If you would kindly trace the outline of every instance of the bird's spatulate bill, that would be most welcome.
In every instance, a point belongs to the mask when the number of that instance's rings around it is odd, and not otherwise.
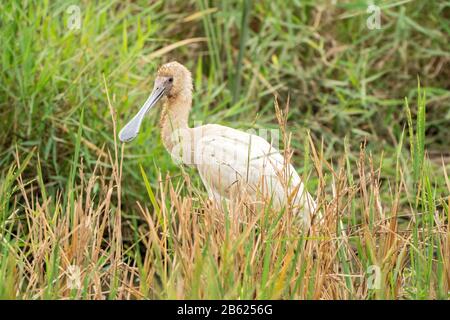
[[[124,142],[128,142],[134,139],[138,135],[142,121],[147,112],[160,100],[164,93],[164,87],[159,86],[154,88],[152,92],[144,104],[139,111],[122,129],[119,133],[119,137],[120,141]]]

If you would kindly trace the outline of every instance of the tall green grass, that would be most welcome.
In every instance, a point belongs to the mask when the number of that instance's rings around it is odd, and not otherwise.
[[[81,30],[68,30],[68,1],[8,1],[0,3],[0,193],[0,297],[5,298],[330,298],[348,299],[405,298],[448,298],[448,213],[449,126],[448,21],[450,2],[376,1],[382,11],[382,29],[367,30],[366,1],[292,1],[288,7],[281,1],[191,1],[118,1],[80,2]],[[299,237],[287,225],[283,213],[261,212],[257,219],[244,209],[236,207],[254,228],[245,227],[209,208],[200,179],[193,168],[176,167],[160,143],[157,111],[147,116],[141,136],[124,147],[115,145],[114,120],[120,129],[147,97],[158,65],[176,59],[193,71],[195,90],[191,123],[218,123],[238,128],[278,128],[273,99],[275,93],[281,105],[290,104],[286,130],[291,133],[292,162],[320,199],[321,208],[329,214],[328,229],[315,231],[319,241]],[[67,290],[67,267],[72,264],[80,265],[83,279],[81,290]],[[379,264],[383,277],[381,290],[367,288],[367,267]],[[91,229],[81,222],[90,221]]]

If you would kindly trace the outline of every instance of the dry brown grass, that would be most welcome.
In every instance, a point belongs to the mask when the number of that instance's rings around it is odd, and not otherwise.
[[[320,182],[316,192],[320,210],[324,218],[323,223],[314,222],[311,229],[303,232],[289,208],[281,213],[272,210],[268,201],[257,207],[243,197],[222,206],[210,203],[199,186],[193,184],[188,174],[183,171],[181,177],[159,176],[155,194],[143,170],[150,203],[137,203],[134,215],[123,215],[121,208],[121,169],[123,151],[101,152],[94,170],[86,173],[81,162],[74,189],[62,190],[55,198],[47,197],[39,178],[25,180],[22,175],[29,158],[22,162],[18,152],[16,158],[17,171],[12,184],[16,187],[8,200],[13,206],[1,229],[1,298],[40,299],[44,298],[121,299],[186,299],[199,298],[240,299],[360,299],[447,298],[450,280],[450,242],[448,220],[448,200],[430,207],[435,202],[425,190],[417,191],[421,212],[412,205],[400,203],[401,194],[414,192],[403,178],[399,168],[399,181],[391,186],[390,199],[382,198],[380,171],[362,144],[355,177],[348,172],[349,162],[344,158],[334,164],[323,159],[323,151],[310,140],[311,159]],[[380,271],[379,288],[369,288],[373,280],[371,266],[378,266]],[[282,111],[277,107],[285,145],[290,145]],[[288,159],[291,153],[287,146],[285,155]]]

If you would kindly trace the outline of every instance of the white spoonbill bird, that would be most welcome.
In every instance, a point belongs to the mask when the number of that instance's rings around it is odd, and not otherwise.
[[[209,124],[192,128],[188,127],[188,119],[192,104],[192,92],[193,88],[191,74],[188,69],[178,62],[171,62],[164,65],[158,70],[153,90],[143,106],[127,125],[119,132],[119,139],[123,142],[129,142],[137,136],[144,116],[160,99],[164,100],[163,108],[160,121],[162,140],[167,151],[171,154],[172,158],[189,165],[194,165],[198,170],[211,199],[218,202],[222,199],[229,200],[244,193],[256,202],[260,199],[271,199],[272,207],[280,209],[288,204],[301,219],[305,227],[309,227],[312,216],[316,210],[316,203],[305,188],[299,176],[291,164],[287,163],[284,157],[267,141],[259,136],[216,124]]]

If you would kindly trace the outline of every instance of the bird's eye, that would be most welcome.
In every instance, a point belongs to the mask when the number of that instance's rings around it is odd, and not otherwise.
[[[171,77],[167,80],[171,83],[173,82],[173,77]]]

